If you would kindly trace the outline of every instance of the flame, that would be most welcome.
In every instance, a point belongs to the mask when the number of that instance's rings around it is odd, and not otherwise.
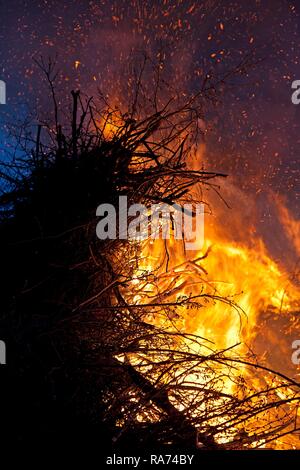
[[[295,220],[289,210],[284,203],[283,199],[276,196],[275,201],[281,223],[285,228],[285,232],[290,241],[291,241],[298,256],[300,256],[300,220]]]
[[[172,239],[147,241],[143,244],[135,279],[131,282],[139,287],[138,294],[134,295],[132,302],[140,304],[156,303],[168,301],[177,303],[174,315],[170,320],[170,326],[175,326],[181,332],[194,334],[212,341],[216,350],[225,350],[236,345],[238,353],[242,355],[253,348],[265,365],[272,367],[266,358],[272,354],[272,348],[280,349],[283,359],[282,373],[295,373],[291,366],[291,346],[286,335],[288,329],[296,335],[293,312],[299,309],[299,286],[280,263],[273,259],[261,237],[248,239],[235,243],[226,233],[222,234],[222,227],[215,220],[213,224],[207,223],[205,227],[206,234],[204,247],[198,252],[185,252],[182,241]],[[297,251],[299,241],[294,233],[299,233],[299,224],[283,204],[277,201],[279,217]],[[290,436],[283,441],[277,440],[272,447],[279,448],[300,448],[299,442],[294,436]],[[158,326],[165,326],[166,317],[157,310],[153,313],[146,316],[146,320]],[[260,388],[260,379],[242,364],[239,373],[244,373],[252,381],[253,387]],[[266,331],[268,327],[264,315],[271,314],[272,321],[278,320],[277,330]],[[155,273],[155,281],[139,281],[141,273]],[[229,393],[233,392],[234,384],[231,380],[224,380],[224,392]],[[197,305],[188,305],[181,299],[194,299]],[[259,426],[260,421],[256,419],[252,427]],[[221,436],[219,442],[225,442],[226,438]],[[285,391],[280,398],[287,396],[289,392]],[[268,381],[267,373],[263,380]],[[263,441],[257,444],[265,445]],[[263,337],[268,333],[268,338]]]
[[[259,238],[251,248],[245,244],[240,244],[219,238],[212,232],[207,234],[204,248],[200,251],[195,253],[192,259],[184,253],[182,242],[175,240],[167,241],[169,256],[168,269],[164,262],[159,269],[160,284],[156,291],[150,285],[144,286],[145,290],[152,290],[153,296],[159,296],[159,291],[164,291],[167,285],[166,280],[176,280],[174,287],[176,294],[170,296],[173,300],[185,296],[197,297],[198,293],[212,295],[212,301],[207,300],[208,305],[202,305],[200,312],[198,308],[181,309],[179,315],[182,319],[181,327],[184,331],[208,338],[213,341],[218,349],[226,349],[240,342],[250,345],[257,334],[260,312],[270,309],[277,315],[286,316],[294,303],[299,300],[299,289],[289,278],[288,274],[270,257],[263,241]],[[139,265],[139,271],[156,271],[161,262],[165,245],[162,240],[154,240],[144,244]],[[237,304],[238,309],[233,309],[233,304]],[[225,303],[216,299],[226,299]]]
[[[100,117],[95,119],[96,124],[104,139],[108,141],[113,140],[118,137],[120,137],[121,133],[124,132],[124,118],[122,114],[118,108],[118,103],[117,99],[112,99],[112,104],[111,108],[107,109],[103,113]]]
[[[136,268],[128,288],[123,292],[129,305],[156,306],[142,315],[144,321],[164,329],[198,336],[212,342],[214,351],[225,351],[234,348],[236,356],[244,357],[251,351],[265,367],[296,378],[297,368],[292,366],[291,359],[292,352],[291,345],[296,334],[300,334],[299,324],[295,319],[295,311],[299,311],[300,301],[299,283],[295,275],[291,275],[283,264],[273,258],[263,239],[256,234],[255,223],[242,227],[244,203],[235,212],[234,229],[240,231],[238,239],[232,236],[225,210],[217,209],[217,218],[208,213],[205,228],[205,243],[201,250],[186,253],[183,240],[175,240],[172,233],[169,240],[150,239],[140,244],[138,259],[131,259]],[[278,219],[281,223],[286,237],[292,244],[296,255],[300,254],[299,237],[300,224],[279,198],[274,198]],[[263,382],[273,387],[277,380],[266,374],[261,378],[244,363],[234,373],[238,379],[244,374],[254,391],[259,390]],[[124,125],[124,116],[109,112],[103,122],[98,124],[107,139],[117,136]],[[274,448],[300,448],[299,442],[295,436],[290,434],[284,440],[278,439],[272,444]],[[229,377],[222,377],[222,390],[224,394],[234,394],[236,383]],[[133,366],[140,366],[141,355],[133,353],[117,356],[120,361],[129,360]],[[205,146],[203,145],[191,155],[191,166],[204,161]],[[249,419],[254,435],[256,427],[263,427],[269,418],[264,415]],[[292,390],[279,388],[275,393],[279,399],[294,397]],[[192,189],[191,198],[196,201],[203,197],[200,187]],[[275,349],[279,351],[282,359],[275,366],[272,358]],[[228,435],[218,435],[218,442],[228,442]],[[264,439],[258,439],[254,445],[265,446]],[[167,313],[162,304],[173,305],[172,309]],[[248,201],[241,191],[234,196]],[[191,382],[203,380],[191,374]],[[183,347],[182,339],[177,342],[178,351]],[[269,318],[276,323],[275,327],[268,324]],[[215,417],[213,423],[218,423],[222,418]],[[218,365],[221,376],[223,365]],[[275,420],[280,420],[278,411]],[[225,219],[227,227],[222,226]],[[291,341],[291,331],[294,335]]]

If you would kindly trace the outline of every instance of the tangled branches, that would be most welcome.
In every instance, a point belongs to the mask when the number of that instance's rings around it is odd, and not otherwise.
[[[3,208],[0,229],[3,241],[1,250],[2,268],[5,272],[1,321],[16,352],[24,360],[14,369],[16,387],[33,387],[29,406],[25,399],[18,402],[19,414],[11,429],[17,428],[25,409],[29,408],[32,420],[39,431],[46,424],[52,430],[57,428],[57,423],[68,423],[70,433],[80,417],[87,423],[97,423],[108,446],[144,446],[153,444],[190,445],[206,449],[255,447],[297,429],[296,415],[299,402],[299,387],[295,382],[256,363],[254,358],[234,347],[218,349],[210,339],[185,330],[186,309],[191,316],[200,315],[209,304],[219,302],[232,308],[233,314],[244,315],[232,298],[221,296],[207,280],[202,261],[208,254],[192,259],[177,260],[174,245],[160,242],[159,263],[151,266],[151,250],[145,256],[142,246],[122,240],[97,240],[95,236],[95,209],[101,203],[116,203],[120,195],[126,194],[130,202],[172,204],[179,201],[194,200],[193,188],[199,187],[197,203],[202,199],[201,188],[206,186],[218,190],[214,178],[226,176],[221,173],[204,171],[199,161],[191,169],[188,157],[194,152],[203,136],[200,123],[208,100],[217,96],[217,87],[225,81],[221,78],[214,84],[205,79],[199,92],[192,97],[176,96],[162,104],[158,97],[159,82],[154,89],[154,99],[144,96],[139,73],[132,105],[126,113],[111,107],[101,95],[98,101],[83,98],[79,91],[73,91],[70,124],[63,122],[55,92],[55,70],[53,64],[40,61],[39,65],[47,78],[54,106],[53,120],[40,120],[35,137],[27,130],[14,134],[23,156],[14,154],[11,164],[3,164],[1,172],[10,189],[0,197]],[[233,71],[239,73],[245,64]],[[259,424],[251,427],[255,419]]]

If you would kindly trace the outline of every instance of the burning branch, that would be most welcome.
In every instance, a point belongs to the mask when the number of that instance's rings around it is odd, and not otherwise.
[[[115,203],[120,195],[127,195],[130,203],[162,203],[201,202],[203,187],[216,189],[215,178],[225,178],[224,172],[206,172],[198,161],[193,168],[189,161],[204,137],[198,124],[208,102],[215,102],[218,89],[232,74],[241,73],[248,64],[247,60],[214,82],[207,76],[200,91],[192,97],[177,96],[163,103],[158,98],[158,84],[147,108],[143,106],[142,70],[137,76],[137,86],[132,105],[126,113],[110,106],[103,97],[85,99],[79,91],[72,92],[73,104],[69,124],[61,121],[54,86],[56,73],[52,63],[39,62],[49,85],[54,107],[54,122],[40,122],[36,138],[23,131],[16,135],[24,154],[7,169],[4,163],[2,172],[11,189],[0,198],[8,211],[2,215],[0,230],[8,248],[0,254],[5,273],[3,309],[5,323],[18,325],[16,335],[13,327],[12,342],[32,366],[31,375],[40,377],[46,388],[62,394],[62,410],[66,403],[78,411],[88,399],[86,407],[113,443],[120,445],[128,440],[135,445],[138,437],[140,444],[190,444],[204,449],[260,447],[288,433],[298,432],[299,385],[287,377],[259,364],[249,350],[241,352],[237,343],[218,349],[213,340],[198,333],[190,334],[186,328],[187,312],[203,321],[202,314],[208,306],[218,304],[238,318],[240,329],[245,312],[237,304],[234,296],[224,296],[209,278],[203,261],[210,256],[209,250],[190,259],[185,256],[176,258],[181,248],[173,241],[152,247],[148,239],[144,245],[121,240],[97,240],[95,236],[95,208],[102,203]],[[65,395],[59,390],[59,379],[72,391]],[[88,383],[89,395],[82,390],[82,383]],[[26,377],[27,371],[18,369],[16,373]],[[47,409],[48,395],[44,403],[39,406]],[[60,379],[52,378],[57,373]]]

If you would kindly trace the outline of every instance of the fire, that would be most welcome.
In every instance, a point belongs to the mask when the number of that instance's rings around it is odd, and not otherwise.
[[[189,413],[191,417],[206,414],[206,429],[217,428],[214,437],[218,443],[238,442],[240,433],[245,433],[249,439],[245,445],[251,447],[267,445],[274,421],[276,429],[289,429],[283,442],[278,437],[271,445],[276,448],[300,448],[297,438],[291,434],[289,409],[298,417],[297,368],[291,363],[292,341],[300,334],[299,321],[295,318],[300,305],[299,285],[296,276],[289,273],[286,266],[273,258],[263,239],[256,234],[255,223],[243,228],[243,210],[248,204],[248,198],[240,193],[234,194],[237,198],[246,200],[235,209],[233,224],[229,223],[225,208],[217,208],[217,218],[207,213],[205,227],[205,244],[197,251],[186,251],[183,240],[175,240],[172,232],[169,240],[149,239],[140,243],[131,261],[135,269],[122,293],[127,303],[134,311],[137,306],[138,316],[145,324],[157,326],[156,330],[176,335],[169,345],[177,358],[172,373],[159,368],[160,363],[164,364],[170,361],[169,350],[149,346],[143,336],[136,341],[138,352],[130,351],[117,357],[122,361],[128,361],[155,382],[165,385],[173,381],[183,384],[179,401],[170,386],[170,399],[179,410],[189,411],[189,402],[200,402],[198,408]],[[299,224],[281,201],[276,200],[277,218],[281,221],[287,239],[291,241],[297,255]],[[118,126],[118,117],[109,112],[101,128],[105,137],[114,136],[135,123],[125,121],[126,127]],[[180,363],[187,350],[204,361],[186,373]],[[204,161],[205,145],[192,152],[188,167],[199,172],[200,162]],[[196,186],[181,200],[175,201],[180,205],[192,200],[196,203],[203,200],[201,188]],[[207,413],[205,397],[207,389],[212,390]],[[237,401],[242,414],[231,417]],[[205,359],[221,353],[225,361]],[[240,232],[239,237],[232,237],[231,225]],[[235,421],[231,429],[226,428],[226,419]],[[204,341],[192,343],[190,335]],[[273,374],[275,369],[284,384]],[[285,407],[276,406],[281,399]],[[256,369],[256,363],[260,366],[259,374]],[[249,362],[249,356],[256,358]],[[218,411],[223,410],[219,418]],[[129,273],[122,273],[123,278]]]
[[[298,256],[300,256],[300,220],[295,220],[290,212],[286,206],[283,202],[279,197],[275,198],[280,220],[282,224],[285,228],[287,237],[290,239]]]
[[[241,341],[250,345],[257,332],[259,324],[259,313],[271,308],[275,315],[286,316],[299,300],[299,288],[290,280],[287,272],[272,259],[262,239],[258,239],[250,246],[245,243],[237,243],[221,237],[213,227],[206,225],[205,229],[206,233],[205,246],[191,258],[189,252],[185,253],[182,244],[178,241],[173,239],[167,241],[168,260],[161,264],[161,260],[165,249],[165,243],[161,240],[147,241],[143,247],[139,265],[139,271],[159,271],[158,275],[161,284],[155,289],[149,286],[144,286],[152,291],[153,297],[160,295],[160,291],[164,291],[169,281],[176,279],[174,287],[176,294],[167,296],[173,299],[189,295],[193,297],[204,293],[212,296],[212,300],[208,301],[208,305],[202,305],[201,312],[191,309],[183,313],[182,328],[187,331],[212,339],[218,348],[223,349]],[[225,303],[215,299],[226,299]],[[233,309],[234,304],[239,307]]]
[[[95,119],[96,124],[103,137],[107,140],[112,140],[117,137],[121,135],[121,132],[124,132],[124,119],[120,112],[118,111],[117,106],[117,102],[118,101],[114,100],[115,104],[114,103],[114,108],[107,109],[100,118]]]
[[[272,353],[272,348],[279,349],[284,359],[280,372],[296,373],[291,368],[291,346],[285,336],[288,330],[297,335],[294,325],[294,313],[299,307],[299,286],[279,263],[273,260],[261,238],[253,239],[249,242],[233,242],[225,233],[222,237],[222,228],[215,223],[205,225],[205,245],[199,252],[185,252],[181,241],[172,239],[168,240],[148,240],[143,245],[135,278],[132,282],[135,292],[131,301],[136,304],[145,304],[174,303],[175,307],[167,323],[165,313],[157,309],[154,313],[144,316],[147,321],[161,327],[172,329],[176,328],[180,332],[194,334],[212,341],[214,350],[226,350],[235,346],[235,353],[242,355],[253,349],[265,366],[271,367],[268,358]],[[285,207],[280,206],[279,213],[289,234],[298,226]],[[255,390],[260,388],[261,380],[243,364],[237,373],[246,375]],[[272,446],[277,448],[300,447],[295,437],[289,436],[283,443],[279,440]],[[265,321],[266,312],[272,316],[273,321],[277,320],[277,330],[269,332],[269,338],[264,338],[268,326]],[[230,380],[225,380],[223,391],[230,394],[236,385]],[[253,429],[265,421],[261,418],[253,421]],[[280,398],[289,396],[289,391],[277,392]],[[226,441],[226,437],[221,436],[219,442]],[[268,374],[262,380],[268,383]],[[144,273],[150,275],[143,278]],[[264,441],[257,444],[263,445]]]

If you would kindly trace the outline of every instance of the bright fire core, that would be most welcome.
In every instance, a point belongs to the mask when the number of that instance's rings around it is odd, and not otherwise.
[[[250,351],[261,365],[298,380],[297,366],[291,363],[291,342],[299,332],[299,325],[296,319],[296,313],[299,309],[299,289],[295,274],[293,279],[286,273],[284,268],[272,259],[262,239],[251,240],[251,244],[231,242],[225,237],[219,236],[215,226],[205,225],[205,246],[200,252],[184,252],[182,241],[173,240],[154,240],[145,242],[139,260],[139,264],[133,284],[135,293],[131,300],[136,304],[160,304],[173,305],[168,313],[161,307],[145,316],[148,322],[167,329],[195,335],[209,340],[213,351],[233,351],[235,357],[245,357]],[[258,375],[255,370],[241,363],[232,377],[245,377],[253,390],[257,390],[264,384],[273,384],[268,372]],[[299,439],[296,433],[270,442],[272,448],[300,448]],[[247,422],[247,432],[251,434],[268,419],[263,414]],[[234,393],[236,386],[234,379],[222,378],[222,393]],[[294,396],[289,388],[276,390],[275,395],[284,399]],[[260,439],[249,445],[255,447],[268,446],[268,440]],[[230,439],[225,433],[219,433],[218,442],[225,442]],[[290,218],[287,227],[297,226],[298,222]],[[190,382],[203,380],[193,375]],[[236,432],[241,432],[242,427],[236,426]],[[288,212],[281,207],[281,211],[287,216]],[[223,418],[214,418],[214,424]],[[182,343],[178,342],[178,348],[182,348]],[[222,366],[218,372],[222,375]]]

